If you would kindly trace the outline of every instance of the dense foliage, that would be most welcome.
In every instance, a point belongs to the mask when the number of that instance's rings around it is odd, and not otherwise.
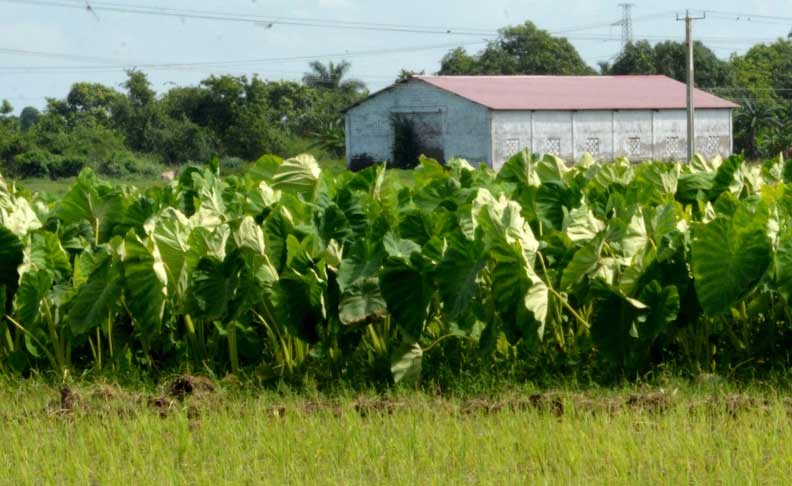
[[[585,158],[572,169],[551,155],[539,160],[524,152],[512,157],[498,173],[453,159],[444,167],[426,158],[409,177],[381,166],[335,175],[323,172],[312,157],[262,157],[241,176],[221,177],[217,167],[185,169],[171,186],[143,191],[102,181],[86,169],[61,201],[27,193],[6,180],[0,183],[0,310],[0,367],[7,372],[97,369],[135,370],[208,369],[218,373],[248,369],[267,379],[293,379],[311,373],[327,384],[339,379],[369,383],[416,380],[419,376],[442,381],[467,373],[509,371],[523,377],[585,373],[597,377],[636,376],[662,365],[682,370],[766,372],[789,367],[792,336],[789,299],[792,294],[792,195],[789,191],[792,171],[780,158],[755,167],[736,157],[687,164],[655,162],[635,166],[623,159],[602,165]]]
[[[267,82],[256,77],[212,76],[193,87],[176,87],[157,97],[145,75],[138,71],[129,71],[123,92],[100,84],[83,82],[74,84],[65,99],[49,99],[43,114],[31,107],[24,108],[18,117],[12,116],[12,107],[6,102],[0,110],[0,170],[17,177],[58,177],[75,176],[85,167],[93,168],[99,174],[116,177],[136,173],[157,176],[159,164],[180,165],[192,161],[204,161],[216,156],[254,160],[264,153],[297,153],[295,146],[303,150],[313,143],[329,156],[341,157],[345,146],[341,110],[367,93],[360,81],[343,78],[350,67],[347,63],[323,65],[314,62],[304,84],[292,82]]]
[[[681,81],[687,81],[687,47],[683,42],[668,41],[660,42],[653,46],[646,40],[627,44],[617,58],[610,64],[606,62],[601,64],[600,68],[603,74],[614,75],[643,74],[651,75],[656,74],[662,74]],[[695,80],[696,86],[705,89],[719,90],[720,88],[734,86],[734,70],[729,62],[719,59],[714,52],[700,42],[694,42]]]
[[[595,74],[594,70],[584,62],[575,48],[567,39],[553,36],[549,33],[536,27],[531,21],[520,25],[506,27],[500,30],[498,39],[489,42],[482,51],[474,55],[470,55],[462,48],[456,48],[448,52],[441,61],[441,68],[438,74],[445,75],[485,75],[542,74],[577,75]]]

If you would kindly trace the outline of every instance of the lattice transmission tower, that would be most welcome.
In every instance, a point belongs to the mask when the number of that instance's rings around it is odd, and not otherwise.
[[[623,47],[632,42],[633,40],[632,11],[633,3],[620,3],[619,5],[622,10],[622,19],[616,22],[612,25],[621,27],[621,39]]]

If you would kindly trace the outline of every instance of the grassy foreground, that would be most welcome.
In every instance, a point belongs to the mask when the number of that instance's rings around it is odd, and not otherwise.
[[[61,395],[57,389],[42,384],[4,385],[0,391],[0,467],[3,484],[572,484],[780,484],[788,482],[792,463],[792,430],[789,403],[778,396],[707,394],[691,392],[614,392],[608,395],[566,393],[512,396],[493,401],[444,399],[418,394],[387,398],[359,398],[314,400],[230,390],[200,383],[177,384],[154,392],[130,392],[104,385],[70,389]]]

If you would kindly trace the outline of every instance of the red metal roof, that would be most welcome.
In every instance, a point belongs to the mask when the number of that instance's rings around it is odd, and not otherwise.
[[[625,76],[415,76],[415,78],[494,110],[589,110],[638,109],[686,109],[686,85],[664,75],[629,75]],[[694,93],[694,107],[699,108],[738,108],[736,104],[697,89]]]

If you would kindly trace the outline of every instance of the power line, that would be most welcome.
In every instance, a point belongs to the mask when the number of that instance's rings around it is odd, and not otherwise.
[[[91,12],[106,11],[121,13],[162,16],[183,19],[191,18],[196,19],[247,23],[267,28],[271,28],[279,25],[323,28],[428,34],[436,34],[465,36],[498,35],[498,28],[490,28],[450,26],[436,26],[371,22],[352,21],[329,19],[271,16],[263,16],[252,13],[242,13],[224,12],[190,9],[180,9],[108,2],[91,2]],[[70,2],[62,0],[0,0],[7,3],[68,8],[86,10],[85,2]],[[560,34],[608,26],[613,24],[609,21],[560,29],[550,34]],[[673,11],[662,11],[635,18],[636,21],[648,20],[673,13]]]
[[[123,70],[132,68],[156,70],[160,69],[173,70],[188,69],[196,67],[237,67],[284,63],[299,61],[299,62],[333,58],[349,58],[413,52],[440,49],[447,49],[460,46],[459,43],[450,44],[419,46],[351,52],[333,53],[318,55],[269,58],[259,59],[201,62],[131,64],[125,65],[73,66],[10,66],[0,67],[0,72],[6,73],[19,71],[28,72],[62,72],[66,71],[109,72]],[[464,44],[468,46],[484,44],[480,41]]]
[[[117,8],[127,8],[147,10],[154,12],[167,12],[169,16],[177,16],[188,17],[192,15],[215,15],[240,18],[244,20],[254,19],[280,21],[309,22],[370,27],[386,27],[411,29],[446,30],[453,30],[476,31],[482,33],[489,33],[497,31],[497,28],[485,28],[450,26],[413,25],[405,24],[354,21],[331,19],[278,16],[262,16],[251,12],[241,13],[210,11],[194,9],[177,9],[165,7],[159,7],[144,5],[135,5],[127,3],[99,2],[93,2],[94,6],[100,5],[102,9]],[[82,7],[79,0],[74,0],[78,5],[68,5],[73,8]],[[11,0],[18,2],[22,0]]]
[[[251,24],[269,28],[279,25],[296,26],[316,28],[328,28],[348,30],[365,30],[369,31],[470,36],[497,33],[497,29],[442,27],[429,27],[409,25],[378,23],[371,23],[287,17],[263,16],[252,14],[240,14],[224,12],[216,12],[199,10],[179,9],[98,2],[93,2],[90,7],[94,12],[103,11],[132,14],[160,16],[176,18],[234,22]],[[85,3],[78,4],[55,0],[0,0],[7,3],[68,8],[85,10]]]
[[[367,51],[330,53],[321,55],[282,57],[273,58],[212,61],[162,63],[143,63],[132,61],[122,61],[114,59],[50,52],[0,48],[0,53],[33,57],[46,57],[107,62],[105,65],[82,66],[78,65],[48,66],[0,66],[2,72],[45,70],[55,71],[64,70],[122,70],[131,68],[150,69],[178,69],[198,66],[209,67],[232,66],[242,66],[299,61],[308,61],[329,58],[338,58],[413,52],[438,49],[449,49],[457,47],[467,47],[485,44],[486,40],[466,43],[450,43],[421,46],[413,46],[401,48],[381,49]],[[741,47],[734,44],[739,42],[752,43],[772,41],[776,39],[764,38],[699,37],[709,45],[732,49]],[[645,36],[646,40],[669,41],[678,41],[677,37],[661,36]],[[589,40],[617,41],[617,38],[592,35],[581,36]]]
[[[83,61],[100,62],[110,63],[118,61],[116,59],[92,56],[88,56],[62,53],[57,53],[40,51],[36,51],[24,49],[6,48],[0,47],[0,54],[18,55],[28,57],[58,58]]]
[[[788,17],[772,16],[768,15],[747,13],[712,10],[706,10],[707,15],[714,15],[725,16],[729,18],[733,18],[735,20],[745,21],[768,20],[773,20],[788,23],[792,23],[792,17]]]
[[[588,30],[601,27],[609,27],[620,24],[620,21],[615,23],[611,20],[598,23],[587,24],[558,29],[553,33],[560,34],[571,32],[577,32],[583,30]],[[676,12],[673,10],[666,10],[640,16],[636,16],[632,17],[632,23],[647,21],[671,15]]]

